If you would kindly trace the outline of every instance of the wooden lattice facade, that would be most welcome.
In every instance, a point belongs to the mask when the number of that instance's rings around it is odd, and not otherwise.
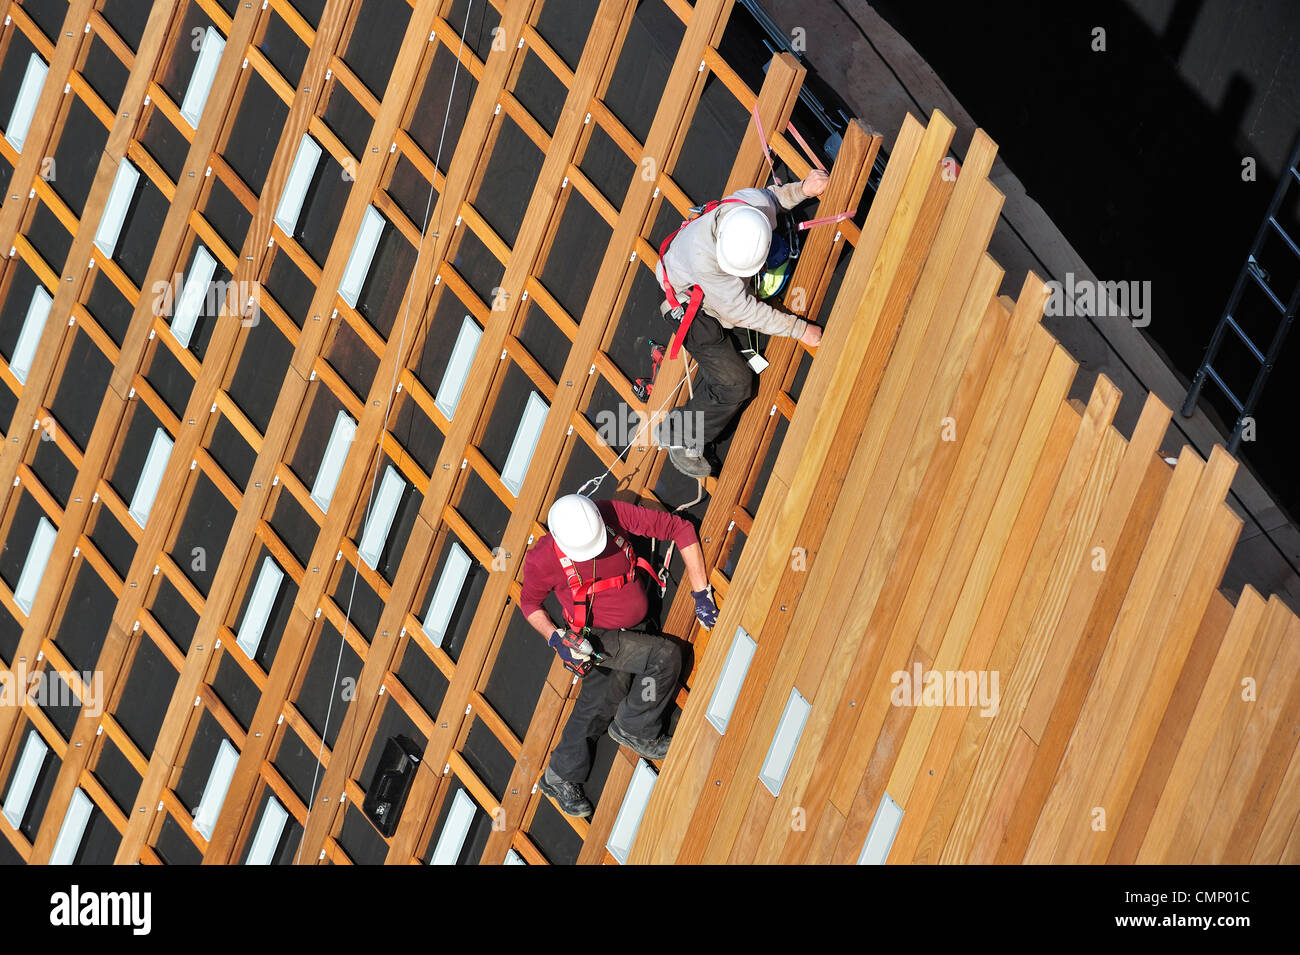
[[[729,0],[190,0],[9,2],[0,50],[0,95],[12,96],[31,54],[49,66],[21,151],[0,139],[8,183],[0,216],[0,353],[11,358],[38,285],[53,300],[29,368],[0,361],[6,433],[0,460],[0,662],[12,669],[101,674],[103,711],[38,702],[0,708],[0,787],[36,736],[49,751],[23,817],[0,828],[21,861],[48,862],[73,803],[90,802],[85,861],[243,862],[272,803],[288,814],[275,862],[427,862],[456,806],[471,808],[459,862],[600,862],[638,761],[607,741],[598,754],[590,821],[566,818],[533,787],[577,694],[571,677],[517,613],[518,571],[551,501],[610,467],[603,490],[674,507],[694,494],[653,446],[604,441],[601,416],[653,408],[681,382],[682,362],[666,365],[648,406],[631,389],[649,367],[647,338],[665,337],[652,270],[657,246],[692,204],[768,180],[755,106],[782,174],[804,176],[811,164],[788,134],[805,71],[791,56],[728,61]],[[875,198],[866,186],[882,141],[857,122],[843,132],[822,210],[860,209],[855,221],[810,231],[785,303],[828,326],[819,355],[780,338],[695,517],[722,617],[711,634],[695,628],[689,595],[668,589],[663,629],[695,643],[678,736],[645,813],[633,860],[855,859],[885,790],[906,810],[892,860],[1222,858],[1246,831],[1259,861],[1295,857],[1294,665],[1276,668],[1249,712],[1211,698],[1259,660],[1294,653],[1296,620],[1249,590],[1235,610],[1214,589],[1238,527],[1222,505],[1231,462],[1184,453],[1176,470],[1153,456],[1163,413],[1153,402],[1128,443],[1108,425],[1118,397],[1103,380],[1085,410],[1064,401],[1075,367],[1036,322],[1043,302],[1032,276],[1014,307],[998,301],[1000,270],[984,255],[1001,198],[986,180],[994,147],[980,135],[954,178],[947,122],[905,126]],[[914,661],[1003,669],[1001,716],[890,707],[881,682]],[[253,291],[257,311],[201,320],[183,344],[155,303],[157,285],[192,272],[200,248],[216,260],[216,281]],[[396,833],[383,837],[359,809],[386,740],[401,733],[424,753]],[[781,795],[756,786],[755,768],[792,686],[815,705]],[[727,736],[718,736],[701,712],[738,625],[759,645]],[[1100,764],[1130,808],[1103,851],[1064,827]],[[381,553],[363,558],[366,517],[379,476],[392,472],[404,490]],[[115,255],[94,244],[123,160],[141,174]],[[276,220],[305,136],[321,147],[321,158],[291,235]],[[209,28],[225,40],[199,123],[185,118],[186,85]],[[238,637],[268,560],[284,576],[259,643],[249,654]],[[207,834],[195,824],[206,777],[225,746],[239,756]],[[522,481],[506,480],[517,427],[538,400],[546,416]],[[364,285],[343,295],[355,238],[377,213],[383,229]],[[132,498],[160,429],[171,443],[161,483],[141,521]],[[314,489],[339,418],[356,426],[325,507]],[[469,564],[441,634],[424,630],[441,581],[460,554]],[[467,321],[479,337],[452,412],[440,389]],[[1148,542],[1089,578],[1071,560],[1129,534]],[[1126,662],[1153,654],[1138,630],[1162,635],[1150,697],[1121,678]],[[23,559],[45,520],[55,531],[43,573],[21,600]],[[942,442],[938,422],[949,416],[959,439]],[[788,826],[791,807],[806,811],[806,830]],[[1122,704],[1132,727],[1104,725]]]

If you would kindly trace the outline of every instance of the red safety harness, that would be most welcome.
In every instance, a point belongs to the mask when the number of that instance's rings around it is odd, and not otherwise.
[[[566,620],[573,631],[579,634],[588,622],[588,601],[595,594],[606,590],[619,589],[635,580],[636,571],[639,567],[658,580],[662,589],[664,582],[662,575],[657,573],[648,561],[638,556],[633,548],[622,535],[607,527],[607,531],[629,562],[628,570],[623,575],[594,580],[584,584],[571,559],[566,556],[552,538],[555,553],[566,576],[572,593],[574,612],[571,618],[566,612]]]
[[[666,265],[663,261],[670,243],[682,229],[695,220],[711,212],[724,203],[735,203],[746,204],[743,199],[727,199],[710,201],[700,208],[699,213],[687,219],[663,241],[658,254],[663,268],[663,286],[668,306],[673,316],[679,323],[678,329],[671,340],[668,355],[669,359],[675,359],[679,353],[687,331],[696,314],[703,299],[703,288],[697,284],[693,287],[687,304],[683,306],[668,278]]]

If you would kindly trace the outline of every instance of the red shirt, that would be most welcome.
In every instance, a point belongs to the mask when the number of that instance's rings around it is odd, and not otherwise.
[[[674,541],[679,549],[699,542],[694,527],[689,521],[670,513],[617,501],[607,500],[596,502],[608,529],[623,536],[636,535]],[[542,608],[542,602],[551,591],[555,592],[566,615],[571,616],[574,609],[571,589],[559,561],[551,535],[547,534],[537,541],[525,556],[520,603],[521,611],[527,616]],[[603,591],[591,597],[588,625],[596,629],[618,629],[635,626],[644,620],[648,610],[647,595],[641,582],[646,575],[642,572],[635,583]],[[584,584],[609,577],[626,577],[629,564],[626,555],[616,546],[613,534],[608,534],[605,548],[597,558],[574,563],[574,567]]]

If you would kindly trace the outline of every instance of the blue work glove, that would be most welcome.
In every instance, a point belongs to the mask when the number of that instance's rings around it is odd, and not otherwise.
[[[707,587],[701,591],[692,591],[692,595],[695,605],[695,613],[700,623],[706,630],[711,628],[717,622],[718,610],[712,598],[711,588]]]
[[[558,654],[566,668],[580,677],[585,675],[591,670],[590,654],[580,652],[580,648],[584,640],[569,631],[556,629],[548,639],[548,643]]]

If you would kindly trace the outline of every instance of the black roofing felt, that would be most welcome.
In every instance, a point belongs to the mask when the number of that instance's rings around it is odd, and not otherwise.
[[[136,540],[109,508],[101,503],[97,508],[90,536],[96,548],[119,576],[124,578],[128,571],[136,549]]]

